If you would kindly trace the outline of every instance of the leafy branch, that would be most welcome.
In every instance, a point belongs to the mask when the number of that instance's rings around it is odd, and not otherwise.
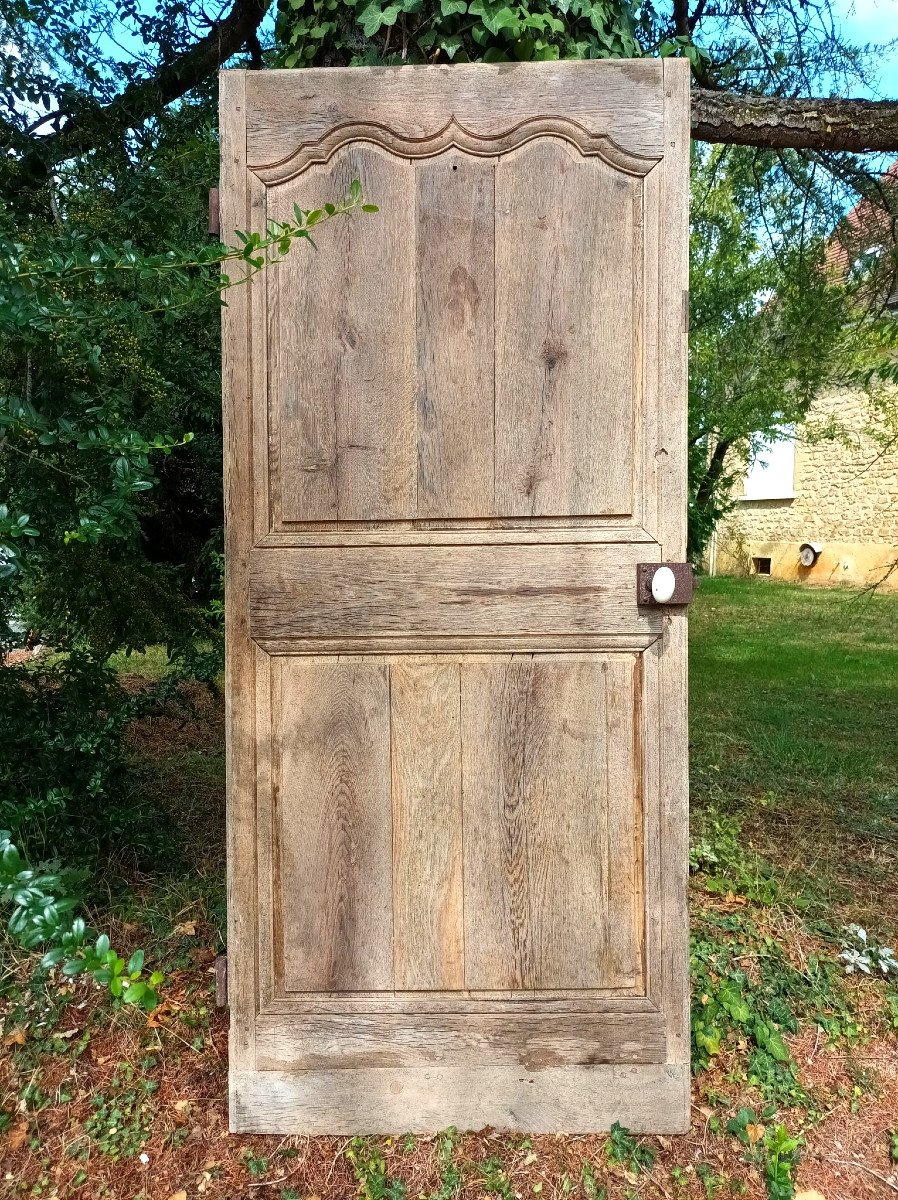
[[[57,895],[61,882],[60,875],[35,871],[26,865],[7,831],[0,831],[0,903],[13,906],[8,928],[13,938],[26,949],[33,949],[51,942],[51,948],[42,956],[41,965],[48,968],[62,964],[62,972],[67,978],[87,973],[114,996],[152,1011],[159,1003],[158,989],[164,979],[162,972],[154,971],[144,978],[144,950],[136,950],[127,962],[112,949],[108,936],[102,933],[92,945],[88,944],[88,930],[82,917],[72,916],[78,902],[74,897]]]

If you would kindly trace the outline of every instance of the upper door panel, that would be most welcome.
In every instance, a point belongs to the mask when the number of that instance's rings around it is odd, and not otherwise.
[[[655,168],[661,156],[661,64],[648,63],[621,75],[625,97],[604,95],[600,75],[573,101],[553,68],[535,73],[513,113],[502,115],[503,69],[484,66],[425,70],[433,85],[429,98],[412,106],[386,95],[377,72],[363,82],[351,71],[303,72],[309,88],[276,94],[276,71],[258,82],[272,102],[248,131],[250,167],[257,179],[252,211],[255,222],[292,220],[295,204],[306,210],[345,196],[354,179],[380,211],[330,223],[316,253],[294,253],[266,275],[261,303],[267,366],[267,454],[268,522],[257,532],[290,532],[299,526],[403,522],[530,524],[535,521],[643,523],[644,463],[653,384],[647,346],[655,328],[658,296],[651,275],[657,255]],[[363,91],[379,82],[376,110],[365,107]],[[393,73],[399,94],[406,85],[401,69]],[[318,92],[320,74],[326,75],[327,102]]]

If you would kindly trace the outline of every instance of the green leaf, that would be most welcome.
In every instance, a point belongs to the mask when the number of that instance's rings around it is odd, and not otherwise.
[[[357,19],[361,26],[366,37],[373,37],[381,27],[383,20],[383,13],[377,1],[373,0],[362,12]]]
[[[145,952],[141,949],[137,949],[131,956],[127,965],[127,970],[128,974],[132,974],[141,970],[144,963]]]

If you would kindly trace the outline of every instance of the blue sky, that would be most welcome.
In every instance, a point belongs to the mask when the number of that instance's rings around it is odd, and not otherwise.
[[[857,44],[880,43],[898,40],[898,0],[835,0],[834,6],[841,15],[843,32]],[[876,98],[898,98],[898,46],[894,46],[891,51],[881,56],[878,71],[879,76]]]
[[[853,94],[882,98],[898,99],[898,0],[833,0],[833,6],[841,21],[842,32],[856,44],[883,43],[893,41],[897,44],[889,51],[880,55],[876,73],[878,77],[869,89],[853,90]],[[139,7],[144,11],[150,11],[155,7],[154,0],[140,0]],[[129,49],[138,44],[124,35],[120,42]],[[265,23],[269,29],[272,25],[271,11]]]

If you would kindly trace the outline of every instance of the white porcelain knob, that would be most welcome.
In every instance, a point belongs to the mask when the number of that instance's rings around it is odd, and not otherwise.
[[[676,584],[674,572],[668,566],[660,566],[653,574],[651,585],[652,596],[655,602],[661,604],[669,603],[674,593]]]

